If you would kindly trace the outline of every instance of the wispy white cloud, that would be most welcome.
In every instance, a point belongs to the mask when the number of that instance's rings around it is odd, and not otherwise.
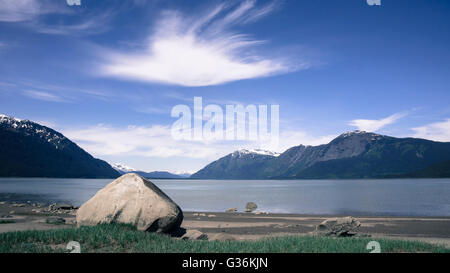
[[[37,91],[43,93],[47,93],[56,97],[60,97],[64,101],[75,101],[80,99],[80,96],[86,96],[105,101],[109,101],[116,97],[110,92],[99,90],[94,88],[90,88],[76,87],[70,86],[43,82],[34,80],[30,80],[25,78],[16,79],[14,83],[4,83],[4,85],[24,93],[25,96],[28,91]],[[2,87],[2,83],[0,81],[0,88]],[[122,95],[121,99],[123,99],[124,95]]]
[[[325,144],[332,140],[335,136],[327,136],[315,137],[300,131],[282,131],[280,135],[281,143],[254,141],[198,141],[176,140],[172,137],[171,130],[171,126],[154,125],[152,126],[139,126],[117,127],[101,124],[84,128],[72,129],[57,128],[61,131],[68,137],[89,152],[97,156],[137,156],[162,158],[177,157],[214,160],[229,153],[242,148],[260,148],[278,152],[282,152],[291,147],[302,144],[307,145],[314,145]]]
[[[45,7],[44,1],[30,0],[0,0],[0,22],[19,22],[31,20],[43,13],[49,12]]]
[[[176,140],[172,138],[170,126],[155,125],[150,127],[142,126],[114,127],[101,124],[96,126],[80,129],[70,129],[66,130],[62,129],[63,133],[91,153],[98,156],[105,155],[119,155],[153,157],[168,157],[179,156],[193,158],[214,158],[220,154],[225,154],[229,151],[224,147],[217,145],[213,146],[205,144],[201,142],[183,141]]]
[[[87,35],[91,35],[100,33],[104,32],[109,29],[110,24],[109,23],[115,13],[110,10],[106,10],[100,14],[89,14],[84,17],[81,21],[73,23],[66,23],[50,24],[43,22],[33,22],[32,27],[36,32],[47,34],[58,35],[67,35],[74,36]]]
[[[292,64],[281,58],[269,58],[254,54],[249,55],[250,49],[265,42],[252,39],[247,35],[230,31],[237,25],[253,22],[268,14],[276,8],[276,4],[272,3],[262,7],[258,7],[255,0],[242,1],[239,5],[222,4],[206,13],[189,17],[175,11],[167,11],[162,13],[153,32],[149,38],[146,48],[140,52],[111,52],[104,54],[105,62],[100,68],[103,75],[134,80],[188,86],[203,86],[216,85],[238,80],[269,76],[307,67],[306,63]]]
[[[397,113],[382,119],[377,120],[359,119],[354,120],[350,121],[349,125],[357,127],[359,130],[364,131],[375,132],[388,125],[394,123],[399,119],[407,115],[406,113]]]
[[[26,90],[25,92],[24,90],[24,95],[31,98],[39,100],[54,102],[66,102],[66,99],[54,94],[46,92],[34,90]]]
[[[450,142],[450,118],[446,120],[445,121],[428,124],[424,126],[413,128],[411,129],[416,132],[413,136],[413,137],[445,142]]]
[[[50,0],[0,0],[0,22],[21,23],[26,26],[35,31],[41,33],[57,35],[70,35],[93,34],[102,32],[108,29],[108,23],[113,14],[112,9],[104,10],[99,14],[86,14],[81,21],[73,23],[73,15],[78,15],[74,8],[70,9],[64,0],[59,2]],[[46,23],[44,15],[52,14],[65,15],[56,24],[52,23]],[[71,19],[71,23],[65,23],[66,19]]]

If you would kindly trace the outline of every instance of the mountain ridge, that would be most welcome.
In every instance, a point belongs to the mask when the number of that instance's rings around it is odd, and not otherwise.
[[[188,178],[194,179],[328,179],[377,178],[425,177],[450,177],[450,142],[440,142],[416,138],[399,138],[362,131],[351,131],[340,135],[326,144],[311,146],[300,145],[292,147],[281,153],[257,149],[241,149],[215,160]],[[23,120],[0,114],[0,177],[59,177],[88,178],[114,178],[124,173],[135,172],[147,178],[162,179],[180,179],[188,176],[164,172],[145,172],[120,164],[110,164],[92,156],[62,134],[50,128],[29,120]]]
[[[120,174],[112,168],[109,164],[102,160],[92,157],[92,156],[62,134],[50,128],[29,120],[23,120],[0,114],[0,177],[45,177],[68,178],[116,178]]]
[[[115,163],[110,165],[121,174],[132,173],[136,173],[144,177],[144,178],[153,179],[184,179],[190,176],[191,175],[188,176],[184,174],[180,175],[176,174],[166,171],[156,171],[148,172],[137,170],[131,167],[125,165],[121,163]]]
[[[253,174],[253,179],[328,179],[377,178],[431,176],[433,171],[441,173],[437,176],[450,177],[446,168],[450,164],[440,163],[450,159],[450,142],[439,142],[414,138],[399,138],[362,131],[351,131],[340,135],[328,143],[316,146],[299,145],[290,148],[276,157],[271,157],[264,160],[259,157],[255,161],[252,157],[245,160],[232,161],[230,156],[237,152],[230,154],[209,164],[190,177],[200,179],[242,179],[247,177],[249,172]],[[229,175],[224,170],[234,175]]]
[[[265,154],[253,152],[247,152],[251,150],[245,152],[241,149],[230,154],[207,165],[206,167],[190,176],[191,179],[198,179],[222,177],[226,177],[226,179],[257,179],[261,177],[261,174],[257,172],[259,169],[276,156],[269,154]]]

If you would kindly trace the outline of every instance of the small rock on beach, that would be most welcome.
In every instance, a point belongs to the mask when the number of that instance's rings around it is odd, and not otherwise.
[[[256,203],[252,202],[248,202],[246,205],[246,209],[245,212],[252,212],[257,209],[258,205],[257,207]]]
[[[197,230],[186,230],[186,233],[180,238],[183,240],[208,240],[208,238],[207,234],[201,232]]]
[[[48,217],[45,222],[48,224],[57,224],[55,225],[61,224],[65,224],[66,220],[64,218],[58,217]]]
[[[334,218],[328,219],[324,221],[316,227],[316,234],[320,235],[331,236],[342,237],[346,237],[353,236],[357,234],[357,229],[362,225],[359,221],[352,217],[343,217],[339,218]]]

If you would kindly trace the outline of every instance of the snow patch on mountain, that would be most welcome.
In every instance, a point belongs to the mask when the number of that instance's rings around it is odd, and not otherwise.
[[[125,165],[121,163],[113,163],[115,164],[111,164],[112,168],[120,172],[128,173],[129,172],[133,172],[137,171],[137,170],[131,167]]]
[[[258,149],[241,149],[236,152],[236,153],[240,155],[252,154],[265,155],[277,157],[281,154],[276,152],[266,150]]]
[[[60,148],[59,146],[63,144],[63,142],[67,140],[64,136],[57,132],[49,128],[36,123],[29,120],[23,120],[5,115],[0,113],[0,126],[12,128],[17,131],[22,132],[27,135],[34,135],[39,137],[54,145],[56,149]]]
[[[344,138],[353,136],[362,135],[366,135],[374,137],[381,137],[383,136],[375,133],[363,131],[357,130],[354,131],[350,131],[340,135],[338,138]]]
[[[0,122],[4,122],[5,119],[5,121],[8,120],[13,120],[17,122],[21,122],[23,120],[17,119],[19,118],[10,117],[6,115],[2,114],[0,114]]]

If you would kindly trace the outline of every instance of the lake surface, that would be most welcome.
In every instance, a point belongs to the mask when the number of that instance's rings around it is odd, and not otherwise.
[[[450,216],[450,179],[376,179],[372,180],[197,180],[151,180],[165,192],[185,211],[191,211],[220,212],[232,207],[236,207],[240,210],[244,209],[246,203],[251,201],[257,203],[258,210],[276,213],[323,214],[379,215],[414,216]],[[67,202],[78,206],[88,200],[100,189],[113,180],[109,179],[62,179],[40,178],[0,178],[0,201],[6,200],[11,201],[54,202]]]

